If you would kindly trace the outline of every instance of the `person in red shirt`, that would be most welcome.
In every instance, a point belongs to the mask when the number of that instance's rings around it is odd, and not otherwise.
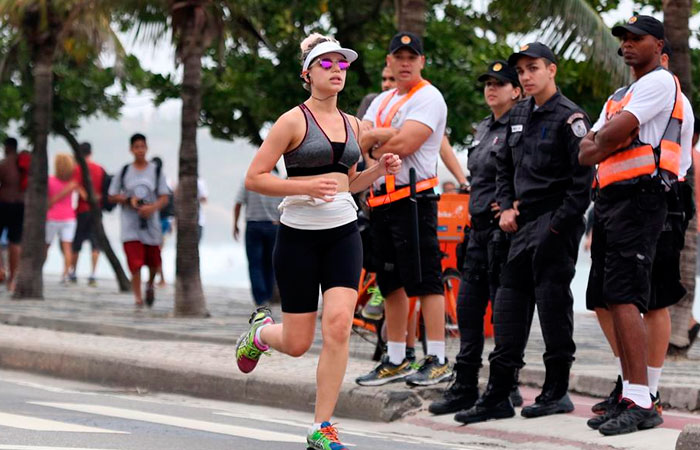
[[[76,275],[79,253],[85,240],[89,240],[91,245],[92,255],[91,273],[87,283],[91,286],[96,286],[96,281],[95,274],[100,250],[89,206],[86,187],[83,182],[81,167],[77,164],[74,173],[74,179],[79,185],[79,199],[76,210],[77,216],[77,226],[75,235],[72,245],[72,270],[69,276],[70,282],[77,283],[77,275]],[[85,142],[81,144],[79,150],[86,160],[90,174],[94,194],[100,206],[102,202],[101,194],[103,181],[105,174],[104,168],[92,160],[92,152],[90,143]]]

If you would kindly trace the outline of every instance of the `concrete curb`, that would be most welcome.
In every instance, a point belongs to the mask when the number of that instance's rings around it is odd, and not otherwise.
[[[127,358],[117,358],[87,354],[76,351],[62,352],[39,350],[35,348],[2,344],[0,348],[0,368],[41,373],[57,377],[102,384],[181,394],[226,401],[261,404],[295,409],[309,412],[313,411],[316,387],[314,382],[289,381],[282,377],[274,379],[252,375],[246,376],[233,372],[182,369],[176,365],[162,364],[150,364]],[[419,393],[400,386],[377,389],[367,389],[345,383],[342,388],[336,415],[340,417],[385,422],[396,420],[421,407],[424,403]]]
[[[227,345],[235,345],[236,340],[231,338],[152,330],[137,327],[103,324],[77,320],[57,319],[18,314],[0,313],[0,322],[9,325],[85,334],[100,335],[133,339],[202,342]],[[394,392],[386,400],[385,408],[391,408],[394,403],[409,402],[405,405],[397,407],[403,415],[410,409],[416,409],[422,406],[421,400],[429,401],[439,397],[440,388],[411,390],[416,396],[409,400],[405,399],[398,393],[407,391],[404,389],[376,390],[365,388],[358,389],[357,394],[361,396],[374,391],[371,410],[375,409],[377,395],[383,395],[387,392]],[[662,379],[661,391],[664,406],[683,410],[693,411],[700,410],[700,387],[676,386],[664,384]],[[614,380],[606,376],[586,374],[576,374],[575,364],[570,379],[570,390],[580,394],[603,398],[611,392]],[[520,373],[521,383],[532,386],[541,387],[544,381],[544,368],[525,367]],[[372,350],[351,350],[350,357],[371,360]],[[382,409],[377,413],[376,420],[396,420],[395,413],[385,414]],[[310,350],[310,354],[320,354],[320,346],[316,342]],[[488,364],[481,371],[482,380],[488,377]],[[236,399],[232,397],[231,400],[244,401],[243,397]],[[307,404],[313,404],[313,395],[311,397]],[[155,390],[164,390],[158,387],[148,387]],[[405,411],[401,408],[416,405]],[[346,417],[354,417],[344,413]],[[283,403],[287,404],[286,398]],[[91,381],[102,381],[93,379]]]
[[[675,450],[695,450],[700,449],[700,425],[694,424],[687,424],[684,428],[677,440]]]

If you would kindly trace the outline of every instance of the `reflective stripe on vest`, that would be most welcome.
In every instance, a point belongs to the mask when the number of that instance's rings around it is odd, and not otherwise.
[[[678,177],[680,169],[681,149],[681,127],[683,119],[683,103],[679,80],[673,75],[676,91],[674,107],[658,148],[654,148],[650,145],[642,142],[637,138],[627,149],[617,152],[599,163],[596,178],[598,184],[602,189],[613,183],[636,178],[646,175],[651,175],[660,168]],[[628,87],[618,91],[607,101],[605,109],[608,121],[623,110],[632,98],[633,93]]]
[[[386,204],[402,199],[406,198],[410,196],[410,186],[406,186],[397,190],[389,191],[385,195],[377,196],[371,196],[368,200],[368,206],[373,207],[380,206]],[[422,180],[416,183],[416,192],[424,191],[432,188],[438,186],[438,177]]]
[[[376,127],[390,127],[393,119],[400,108],[417,92],[424,87],[430,84],[427,80],[421,80],[418,84],[411,89],[404,97],[392,106],[384,120],[381,120],[381,116],[391,100],[398,91],[398,89],[394,89],[394,91],[384,99],[379,108],[375,120]],[[395,189],[395,175],[388,175],[384,177],[387,194],[375,197],[373,192],[370,188],[370,197],[368,200],[369,207],[373,207],[393,202],[410,196],[410,187],[406,187],[398,190]],[[420,192],[437,186],[438,182],[437,177],[429,179],[423,180],[416,183],[416,192]]]

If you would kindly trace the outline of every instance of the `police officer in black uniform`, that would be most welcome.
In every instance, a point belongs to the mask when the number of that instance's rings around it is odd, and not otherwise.
[[[579,243],[584,231],[583,217],[589,203],[593,173],[590,167],[581,166],[578,161],[579,142],[589,130],[591,124],[583,110],[560,93],[555,84],[556,58],[548,47],[540,43],[532,43],[522,47],[507,60],[517,70],[520,82],[529,98],[519,103],[511,110],[506,139],[507,145],[497,158],[497,200],[502,211],[499,224],[504,231],[514,234],[494,306],[495,349],[490,356],[490,376],[486,391],[471,409],[458,413],[454,418],[461,423],[474,423],[496,418],[512,417],[515,413],[509,395],[516,371],[524,365],[523,356],[536,304],[546,349],[544,356],[546,375],[543,389],[533,405],[525,406],[521,413],[526,418],[573,411],[574,406],[567,394],[570,367],[574,359],[575,347],[573,340],[573,297],[570,290],[570,283],[574,275]]]
[[[429,409],[433,414],[453,413],[471,407],[478,398],[478,378],[484,343],[484,316],[489,300],[495,298],[502,266],[507,256],[510,238],[498,225],[499,210],[496,201],[496,155],[506,146],[506,133],[511,109],[521,98],[522,92],[516,71],[506,61],[496,60],[490,64],[487,71],[477,79],[484,84],[484,98],[492,112],[478,124],[468,155],[469,180],[471,185],[469,207],[471,218],[471,229],[467,231],[465,259],[457,304],[458,322],[460,334],[460,350],[454,367],[455,379],[440,399],[430,404]],[[516,384],[513,389],[511,399],[520,406],[523,400]]]

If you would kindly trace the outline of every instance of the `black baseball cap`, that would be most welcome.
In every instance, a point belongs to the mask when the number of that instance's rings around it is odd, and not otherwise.
[[[520,47],[519,51],[511,54],[508,60],[508,64],[513,67],[515,67],[519,59],[523,56],[527,56],[535,58],[544,58],[557,65],[557,59],[556,57],[549,47],[539,42],[533,42],[535,43],[526,44]]]
[[[478,82],[483,82],[492,77],[504,82],[510,83],[514,86],[519,86],[519,81],[517,73],[514,68],[509,65],[505,60],[494,60],[489,66],[487,71],[478,77]]]
[[[651,35],[658,39],[664,39],[664,28],[662,23],[654,17],[646,15],[639,15],[635,16],[632,16],[625,24],[617,25],[612,28],[612,34],[617,37],[622,37],[626,31],[639,35]]]
[[[411,32],[405,32],[403,31],[398,33],[391,39],[389,47],[389,53],[392,54],[403,48],[407,48],[415,53],[419,55],[423,55],[423,50],[422,39],[417,35]]]

